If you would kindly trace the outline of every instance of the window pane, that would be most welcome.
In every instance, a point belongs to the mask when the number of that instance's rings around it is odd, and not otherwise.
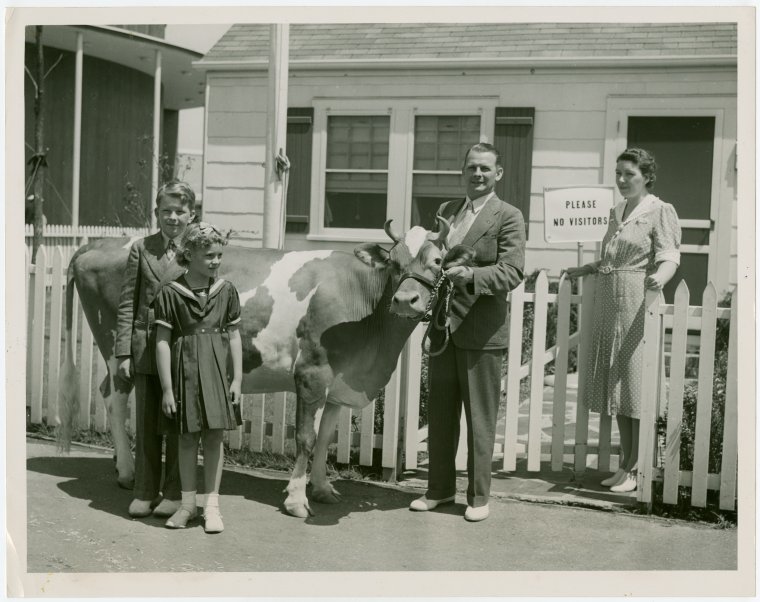
[[[390,117],[386,116],[329,116],[327,130],[327,169],[388,169],[388,153]]]
[[[460,175],[440,175],[418,174],[413,176],[412,203],[412,211],[411,222],[413,226],[419,225],[431,230],[435,224],[435,214],[442,203],[454,199],[460,199],[464,197],[463,187]]]
[[[480,116],[416,116],[415,121],[414,170],[439,170],[460,171],[464,154],[468,148],[480,140]]]
[[[378,229],[383,227],[387,213],[387,174],[347,173],[328,173],[326,178],[324,227],[337,228],[371,228]]]

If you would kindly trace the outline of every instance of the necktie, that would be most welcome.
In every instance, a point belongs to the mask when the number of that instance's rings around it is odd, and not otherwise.
[[[474,213],[472,205],[472,201],[468,199],[463,208],[457,216],[447,238],[448,247],[451,248],[461,243],[468,231],[474,219]]]
[[[176,244],[174,240],[170,239],[166,249],[166,254],[167,258],[171,261],[175,258],[176,252]]]

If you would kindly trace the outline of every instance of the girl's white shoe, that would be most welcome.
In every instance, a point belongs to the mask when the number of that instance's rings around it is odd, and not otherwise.
[[[204,531],[207,533],[219,533],[223,531],[224,527],[221,515],[218,506],[207,506],[204,510]]]
[[[628,472],[620,483],[611,487],[610,491],[618,493],[625,493],[635,491],[637,487],[637,480],[635,472]]]
[[[627,472],[623,469],[618,469],[612,476],[606,479],[601,481],[601,485],[606,487],[610,487],[619,484],[624,478]]]

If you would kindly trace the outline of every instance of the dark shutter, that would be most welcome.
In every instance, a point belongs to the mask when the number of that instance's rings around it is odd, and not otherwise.
[[[286,152],[291,164],[289,176],[286,205],[286,232],[293,233],[300,233],[307,232],[310,210],[313,117],[314,112],[313,108],[289,108],[288,112],[286,142],[287,148]]]
[[[535,109],[531,107],[521,108],[497,107],[495,116],[496,120],[495,127],[494,144],[501,154],[504,171],[503,179],[496,184],[496,191],[500,198],[520,209],[524,217],[526,228],[526,235],[529,222],[533,140]]]

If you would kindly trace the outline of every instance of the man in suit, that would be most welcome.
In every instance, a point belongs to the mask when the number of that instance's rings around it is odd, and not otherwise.
[[[523,281],[525,245],[525,227],[522,212],[496,197],[494,186],[504,176],[499,151],[490,144],[480,143],[471,147],[465,155],[463,174],[466,184],[467,198],[444,203],[437,212],[452,225],[447,240],[448,249],[460,243],[475,249],[475,267],[459,266],[450,268],[445,272],[455,285],[449,312],[449,342],[442,354],[430,357],[428,419],[429,480],[427,494],[411,503],[411,510],[429,511],[444,503],[453,502],[456,489],[455,457],[458,443],[461,412],[464,406],[467,424],[468,478],[466,520],[479,521],[487,518],[496,421],[499,406],[502,362],[508,339],[507,322],[507,293]],[[431,349],[443,342],[431,340]]]
[[[194,217],[195,196],[190,186],[183,182],[171,182],[161,187],[157,194],[155,214],[161,231],[136,241],[130,249],[118,310],[115,355],[118,361],[117,376],[128,381],[134,376],[136,408],[136,437],[134,498],[129,507],[130,517],[143,517],[152,514],[162,517],[172,516],[179,507],[181,498],[178,465],[178,436],[166,436],[166,460],[162,500],[159,494],[161,489],[163,435],[159,429],[162,397],[162,388],[158,377],[155,358],[156,349],[155,328],[152,304],[163,282],[177,277],[185,271],[174,260],[175,249],[187,225]]]

